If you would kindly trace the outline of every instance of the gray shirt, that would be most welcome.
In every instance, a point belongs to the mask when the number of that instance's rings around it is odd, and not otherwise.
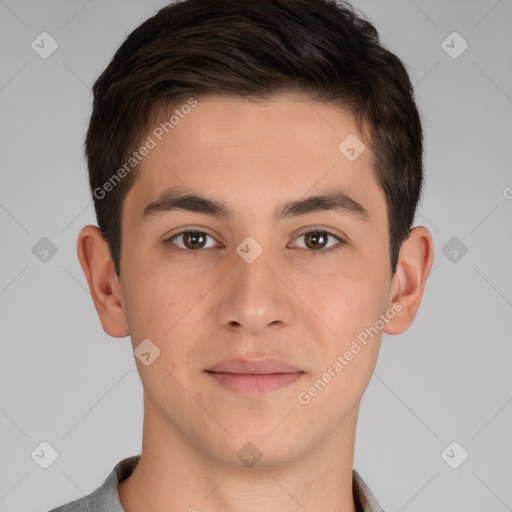
[[[121,460],[114,468],[102,485],[90,494],[54,509],[48,512],[125,512],[120,502],[117,489],[117,485],[128,477],[134,470],[140,458],[140,454]],[[355,470],[353,470],[353,494],[357,512],[384,512],[367,486]]]

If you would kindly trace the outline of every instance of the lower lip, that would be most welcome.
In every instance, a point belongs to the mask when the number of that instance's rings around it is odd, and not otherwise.
[[[302,376],[304,372],[288,373],[260,374],[239,374],[216,372],[208,372],[206,373],[224,387],[236,393],[253,395],[271,392],[288,386],[294,383]]]

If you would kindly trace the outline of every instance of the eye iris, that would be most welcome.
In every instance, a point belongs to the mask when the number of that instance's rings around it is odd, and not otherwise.
[[[316,249],[320,248],[316,244],[322,244],[322,248],[324,247],[327,241],[327,235],[325,231],[314,231],[305,234],[305,238],[306,244],[309,248]],[[313,242],[312,248],[311,246],[311,242]]]
[[[200,249],[205,244],[206,238],[203,233],[199,232],[188,232],[183,234],[183,238],[185,246],[190,249]]]

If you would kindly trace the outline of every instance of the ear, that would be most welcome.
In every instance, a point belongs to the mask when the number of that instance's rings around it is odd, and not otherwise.
[[[77,254],[88,283],[92,298],[103,328],[106,333],[114,337],[123,337],[129,335],[119,279],[115,273],[114,265],[108,245],[97,226],[87,225],[80,232],[77,244]]]
[[[399,334],[407,330],[413,322],[420,305],[426,283],[433,261],[434,252],[432,239],[429,230],[421,225],[412,229],[408,238],[402,245],[400,250],[396,273],[393,277],[390,289],[390,305],[397,304],[393,307],[397,313],[386,325],[384,332],[388,334]]]

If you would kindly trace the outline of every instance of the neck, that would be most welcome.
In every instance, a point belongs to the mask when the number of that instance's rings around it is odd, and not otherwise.
[[[246,466],[217,458],[194,445],[188,437],[159,419],[149,404],[145,403],[143,447],[139,463],[131,476],[118,485],[119,497],[125,512],[168,512],[176,510],[192,512],[226,512],[245,511],[292,512],[300,509],[330,512],[356,512],[352,491],[352,473],[357,411],[348,420],[342,434],[332,435],[317,446],[311,446],[305,455],[295,459],[292,453],[286,461],[281,458],[274,460],[268,457],[265,465]]]

